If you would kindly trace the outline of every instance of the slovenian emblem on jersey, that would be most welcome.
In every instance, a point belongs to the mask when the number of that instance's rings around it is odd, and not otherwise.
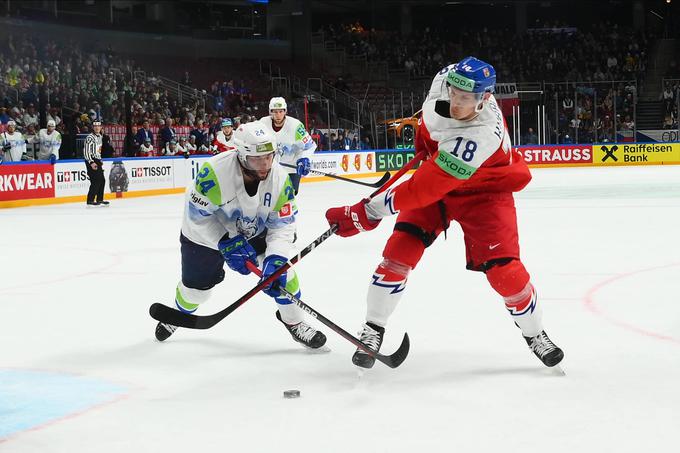
[[[290,217],[294,215],[294,208],[290,202],[284,204],[278,212],[279,218],[286,218]]]

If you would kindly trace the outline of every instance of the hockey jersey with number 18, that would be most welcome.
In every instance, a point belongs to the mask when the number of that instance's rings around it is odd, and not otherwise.
[[[316,145],[302,123],[294,117],[286,116],[282,128],[278,131],[274,131],[272,118],[268,116],[260,118],[260,122],[264,124],[266,130],[272,132],[275,137],[278,144],[280,156],[280,162],[292,165],[296,165],[298,159],[306,157],[310,159],[316,149]]]
[[[513,149],[503,115],[493,95],[487,101],[477,117],[468,121],[460,121],[450,117],[446,75],[452,65],[441,70],[434,79],[420,118],[415,142],[416,152],[425,152],[428,158],[414,174],[410,180],[372,199],[366,208],[370,218],[378,219],[402,211],[427,206],[440,200],[450,192],[468,193],[473,192],[515,192],[525,187],[532,178],[521,153]]]
[[[202,166],[194,183],[187,188],[182,228],[182,233],[193,242],[216,250],[218,242],[223,236],[226,230],[231,238],[241,233],[246,239],[252,238],[267,229],[267,255],[289,256],[296,230],[295,221],[297,210],[293,189],[288,176],[284,169],[278,165],[276,158],[269,174],[265,180],[259,182],[257,193],[253,197],[247,194],[237,152],[219,154],[208,159]]]

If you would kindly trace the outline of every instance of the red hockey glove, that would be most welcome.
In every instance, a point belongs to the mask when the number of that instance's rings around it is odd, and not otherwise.
[[[346,206],[327,209],[326,218],[330,225],[337,225],[339,229],[335,232],[340,236],[345,237],[353,236],[361,232],[369,231],[377,227],[381,220],[376,221],[368,219],[364,205],[368,202],[367,198],[352,206]]]

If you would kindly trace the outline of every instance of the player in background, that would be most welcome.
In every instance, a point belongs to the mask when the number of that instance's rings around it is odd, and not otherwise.
[[[272,97],[269,104],[269,115],[260,119],[268,131],[272,132],[276,138],[281,156],[280,162],[296,166],[295,170],[287,169],[296,194],[299,190],[300,179],[311,171],[311,163],[310,158],[316,149],[316,145],[302,123],[297,119],[287,115],[287,105],[285,99],[281,97]]]
[[[16,121],[10,120],[7,124],[7,129],[0,134],[0,163],[5,162],[17,162],[27,158],[26,153],[26,140],[22,133],[18,132],[16,129]]]
[[[55,130],[56,124],[54,120],[48,120],[46,129],[40,129],[38,133],[39,150],[37,157],[38,160],[49,160],[53,163],[59,159],[59,151],[62,141],[61,134]]]
[[[233,124],[231,118],[224,118],[221,122],[221,130],[216,133],[213,141],[211,147],[213,154],[221,153],[227,151],[231,151],[235,150],[235,147],[233,139]]]
[[[139,157],[154,157],[155,155],[155,150],[152,144],[151,145],[151,141],[150,137],[145,137],[144,142],[140,145],[139,152]]]
[[[292,248],[297,210],[293,188],[285,171],[277,162],[275,138],[258,121],[240,126],[234,134],[233,140],[237,152],[222,153],[208,159],[202,166],[194,184],[187,188],[184,214],[180,237],[182,272],[181,281],[177,284],[175,300],[177,309],[191,314],[210,297],[211,288],[225,280],[224,263],[232,270],[245,275],[250,274],[246,261],[258,264],[258,255],[262,255],[262,279],[268,277],[287,261]],[[326,341],[325,335],[304,322],[304,312],[282,295],[279,289],[284,287],[293,294],[300,296],[300,285],[295,271],[291,269],[262,290],[274,299],[278,308],[276,315],[296,341],[312,349],[322,348]],[[175,326],[158,322],[155,335],[159,341],[164,341],[176,330]]]
[[[326,216],[331,225],[338,225],[337,235],[348,236],[374,229],[384,217],[398,214],[394,230],[383,251],[383,259],[375,271],[368,288],[366,321],[360,334],[361,340],[377,351],[382,343],[387,322],[403,294],[409,273],[416,267],[424,252],[449,225],[453,219],[460,224],[464,234],[468,270],[484,272],[490,285],[503,299],[506,308],[521,331],[530,349],[548,368],[556,365],[563,359],[563,351],[548,338],[542,325],[541,310],[536,291],[520,258],[515,205],[512,193],[523,189],[532,178],[520,152],[512,149],[505,121],[493,95],[496,77],[493,66],[473,57],[468,57],[443,69],[435,76],[425,103],[416,138],[416,152],[426,152],[428,157],[410,179],[367,202],[363,200],[355,205],[328,209]],[[375,360],[358,349],[351,359],[358,367],[371,368]]]

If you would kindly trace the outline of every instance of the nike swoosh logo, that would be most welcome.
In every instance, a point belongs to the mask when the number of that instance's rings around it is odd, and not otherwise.
[[[493,245],[489,245],[489,249],[492,250],[499,246],[501,244],[499,243]]]

